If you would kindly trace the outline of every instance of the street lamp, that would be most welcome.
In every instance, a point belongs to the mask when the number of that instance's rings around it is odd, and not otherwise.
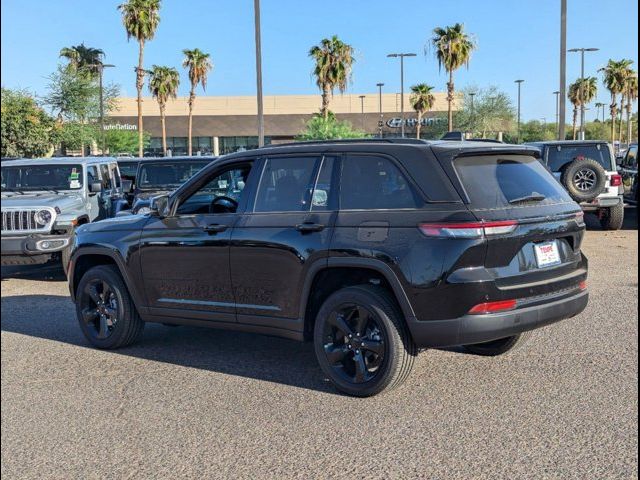
[[[559,139],[559,130],[560,110],[559,112],[560,104],[560,91],[554,91],[553,94],[555,95],[556,99],[555,98],[556,106],[556,134]]]
[[[255,43],[256,65],[257,98],[258,133],[258,146],[260,147],[264,146],[264,124],[263,103],[262,80],[261,42],[260,9],[260,0],[254,0],[254,25]]]
[[[560,83],[559,88],[561,103],[560,101],[559,116],[558,140],[564,140],[565,136],[566,122],[566,55],[567,33],[567,0],[561,0],[560,25]]]
[[[401,88],[401,94],[400,98],[401,108],[401,137],[404,138],[405,134],[405,129],[404,106],[404,57],[414,57],[417,55],[414,53],[393,53],[386,56],[389,58],[400,58],[400,66]]]
[[[514,82],[518,84],[518,97],[517,118],[517,143],[520,143],[521,117],[521,84],[525,81],[523,79],[519,79]]]
[[[105,64],[101,62],[94,64],[88,65],[89,67],[93,67],[97,69],[99,76],[99,99],[100,119],[101,141],[101,145],[102,155],[105,156],[106,146],[106,141],[104,119],[104,99],[103,78],[103,74],[104,68],[111,68],[116,66],[112,64]]]
[[[471,120],[471,128],[472,132],[471,132],[473,135],[475,128],[475,113],[474,98],[477,93],[478,92],[469,92],[468,94],[470,97]]]
[[[584,94],[583,90],[584,86],[585,71],[584,64],[584,56],[585,52],[594,52],[600,50],[597,48],[576,48],[570,49],[567,51],[573,53],[581,52],[581,67],[580,100],[581,105],[580,110],[581,113],[580,118],[580,140],[585,140],[585,115]]]
[[[378,87],[379,93],[379,114],[380,116],[378,124],[379,130],[379,137],[382,138],[383,134],[383,119],[382,98],[382,88],[384,85],[384,83],[377,83],[376,86]]]
[[[364,95],[360,95],[359,98],[360,98],[361,106],[361,114],[362,130],[364,133],[365,129],[365,124],[364,105],[364,99],[367,97]]]

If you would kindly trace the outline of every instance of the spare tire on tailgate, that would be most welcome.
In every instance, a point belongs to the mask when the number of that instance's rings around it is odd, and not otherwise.
[[[578,158],[568,165],[562,173],[561,182],[573,199],[578,202],[584,202],[593,200],[604,190],[607,178],[604,168],[595,160],[586,158]]]

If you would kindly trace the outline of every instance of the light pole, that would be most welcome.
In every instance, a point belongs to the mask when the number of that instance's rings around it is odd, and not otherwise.
[[[559,110],[560,106],[560,92],[558,91],[554,91],[553,94],[555,95],[556,109],[556,116],[555,114],[556,123],[555,127],[556,131],[556,135],[559,139],[559,120],[560,114]]]
[[[521,125],[521,86],[524,81],[523,79],[519,79],[514,82],[518,84],[518,98],[517,103],[518,101],[517,112],[517,143],[520,143]]]
[[[382,98],[382,88],[384,85],[384,83],[377,83],[376,86],[378,87],[379,93],[379,114],[380,116],[378,124],[379,130],[379,137],[382,138],[383,134],[383,119]]]
[[[584,56],[585,52],[594,52],[600,50],[597,48],[576,48],[570,49],[567,51],[573,53],[581,52],[581,70],[580,97],[580,101],[581,105],[580,110],[580,130],[579,139],[584,141],[585,137],[585,105],[583,100],[584,98],[584,83],[585,75]]]
[[[566,135],[565,131],[566,127],[566,56],[567,30],[567,0],[561,0],[560,52],[560,76],[559,95],[561,99],[559,113],[559,127],[558,140],[563,140]]]
[[[264,124],[263,103],[262,80],[261,41],[260,10],[260,0],[254,0],[254,18],[255,40],[256,66],[257,98],[258,136],[258,146],[260,147],[264,146]]]
[[[361,106],[361,117],[362,127],[362,131],[365,132],[365,124],[364,105],[364,99],[367,97],[364,95],[360,95],[359,98],[360,98]]]
[[[472,137],[475,129],[475,111],[474,98],[477,93],[478,92],[470,92],[468,95],[470,96],[470,100],[471,118],[471,122]]]
[[[405,136],[405,129],[404,106],[404,57],[414,57],[417,55],[414,53],[393,53],[386,56],[392,58],[400,58],[400,66],[401,88],[400,98],[401,108],[401,137],[404,138]]]
[[[115,67],[115,65],[109,64],[105,64],[101,62],[95,64],[87,65],[97,69],[99,76],[99,101],[100,119],[101,141],[101,147],[102,155],[105,156],[106,146],[106,141],[104,119],[104,97],[103,78],[103,74],[104,68],[108,68]]]

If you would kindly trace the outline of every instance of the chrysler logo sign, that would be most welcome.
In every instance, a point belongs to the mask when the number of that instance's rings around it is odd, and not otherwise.
[[[445,119],[437,117],[423,117],[420,122],[422,126],[431,126],[441,122]],[[391,128],[401,128],[402,124],[402,119],[399,117],[394,117],[387,120],[386,125]],[[405,118],[405,126],[414,127],[418,124],[418,118]]]

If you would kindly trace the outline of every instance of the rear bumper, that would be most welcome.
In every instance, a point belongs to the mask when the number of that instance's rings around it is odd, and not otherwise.
[[[409,319],[408,325],[414,341],[419,348],[453,346],[486,342],[519,334],[526,331],[542,327],[577,315],[584,310],[588,302],[588,291],[580,291],[579,293],[551,302],[501,313],[481,315],[466,315],[455,319],[439,321],[422,321],[415,319]]]
[[[581,208],[585,211],[591,211],[596,210],[600,208],[607,208],[614,207],[624,202],[622,196],[610,196],[608,197],[598,197],[591,202],[584,202],[580,204]]]

